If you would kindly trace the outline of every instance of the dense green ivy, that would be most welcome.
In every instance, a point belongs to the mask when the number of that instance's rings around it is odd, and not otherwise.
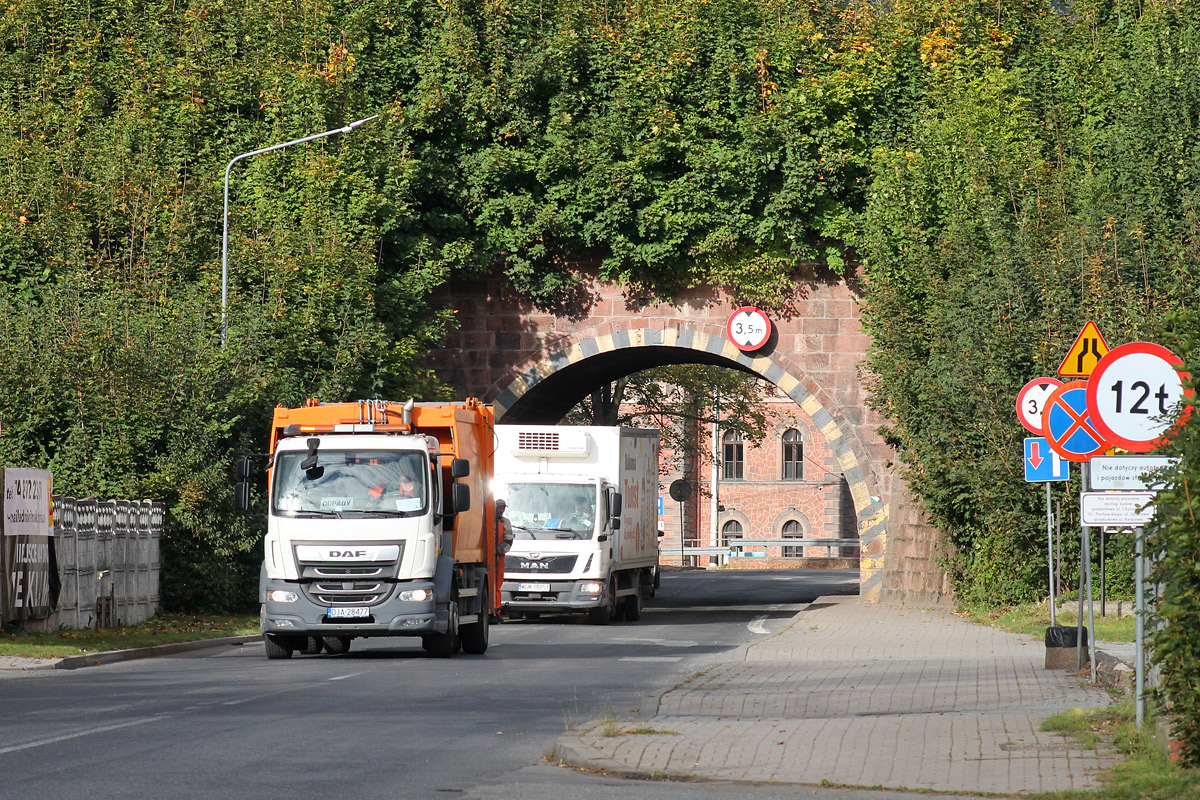
[[[873,339],[869,370],[873,401],[891,422],[884,434],[897,447],[910,482],[951,545],[947,563],[960,601],[996,604],[1045,598],[1046,554],[1043,487],[1023,484],[1021,438],[1029,434],[1014,419],[1014,397],[1026,380],[1053,374],[1086,320],[1094,319],[1111,346],[1140,338],[1172,346],[1177,331],[1163,323],[1166,313],[1189,307],[1197,296],[1200,249],[1196,213],[1200,172],[1195,143],[1200,140],[1199,16],[1195,2],[1145,3],[1134,9],[1119,3],[1076,3],[1069,14],[1036,3],[1009,7],[964,2],[944,4],[921,24],[920,14],[899,9],[892,21],[896,57],[908,59],[917,95],[909,127],[877,148],[872,185],[858,241],[867,277],[865,324]],[[1074,502],[1067,501],[1064,530],[1079,530]],[[1117,541],[1118,564],[1128,565],[1128,542]]]
[[[1156,496],[1154,524],[1148,526],[1146,552],[1153,564],[1148,584],[1159,591],[1150,593],[1152,615],[1148,625],[1151,661],[1160,676],[1155,692],[1161,705],[1170,711],[1173,733],[1183,744],[1182,758],[1192,767],[1200,765],[1200,641],[1195,633],[1200,626],[1200,521],[1200,417],[1196,408],[1196,397],[1185,398],[1186,421],[1160,452],[1179,458],[1177,469],[1163,471],[1166,488]],[[1174,334],[1174,347],[1192,376],[1200,376],[1200,314],[1195,310],[1169,315],[1167,324]]]
[[[866,377],[906,476],[951,546],[947,564],[960,600],[1002,603],[1044,596],[1044,495],[1022,480],[1013,398],[1026,379],[1051,374],[1085,320],[1094,319],[1111,344],[1146,338],[1171,346],[1177,329],[1163,321],[1197,295],[1200,90],[1197,0],[1043,2],[778,0],[569,1],[359,0],[137,2],[133,0],[17,0],[0,11],[0,326],[0,456],[4,463],[51,467],[65,493],[157,497],[170,505],[164,604],[179,608],[230,607],[252,601],[256,527],[229,509],[228,471],[234,455],[262,448],[270,407],[311,397],[442,396],[444,390],[420,360],[452,321],[428,302],[449,277],[497,274],[539,306],[577,311],[582,263],[646,301],[704,283],[726,287],[741,300],[782,308],[798,292],[797,269],[862,274],[864,323],[874,342]],[[228,344],[220,346],[221,208],[225,166],[236,155],[378,115],[366,128],[241,161],[230,172]],[[1063,529],[1075,530],[1072,502]]]

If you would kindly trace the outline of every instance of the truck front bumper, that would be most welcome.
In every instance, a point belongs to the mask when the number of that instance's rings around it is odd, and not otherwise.
[[[287,581],[267,579],[264,584],[266,598],[261,617],[263,633],[318,636],[348,635],[357,637],[372,636],[412,636],[444,631],[446,626],[445,614],[438,615],[432,596],[433,581],[413,581],[395,585],[383,601],[367,606],[368,617],[331,617],[329,606],[317,605],[306,597],[299,584]],[[400,590],[427,589],[432,593],[430,599],[421,601],[399,599]],[[295,597],[291,602],[284,602],[273,598],[280,594]]]
[[[535,576],[528,579],[505,580],[502,584],[501,593],[502,610],[560,612],[582,611],[601,606],[607,602],[606,583],[600,579],[560,581],[546,580],[541,576]]]

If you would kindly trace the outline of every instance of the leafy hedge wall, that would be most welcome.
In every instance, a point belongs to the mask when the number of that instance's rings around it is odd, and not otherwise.
[[[578,291],[571,264],[587,259],[646,299],[708,281],[751,303],[782,306],[798,289],[792,277],[801,263],[863,275],[865,324],[875,341],[867,376],[911,483],[955,549],[950,569],[960,599],[998,603],[1041,597],[1044,570],[1042,495],[1022,482],[1013,398],[1026,379],[1052,373],[1085,319],[1094,319],[1111,344],[1142,338],[1173,344],[1165,316],[1196,296],[1199,92],[1196,1],[1036,3],[793,0],[493,0],[92,2],[15,0],[0,12],[0,326],[0,460],[54,469],[59,490],[74,494],[162,497],[169,505],[167,608],[227,608],[252,603],[257,528],[231,513],[227,475],[234,455],[263,447],[270,406],[310,397],[440,396],[444,391],[419,360],[451,321],[427,302],[449,276],[500,272],[532,301],[552,308]],[[232,170],[229,346],[219,346],[221,197],[225,165],[234,155],[381,114],[365,129],[249,159]]]
[[[1195,2],[1103,3],[1075,3],[1068,14],[1035,4],[1005,8],[999,16],[995,4],[944,3],[924,26],[896,27],[895,40],[911,62],[921,62],[920,103],[914,106],[910,130],[879,147],[859,244],[867,262],[867,328],[874,340],[869,377],[876,405],[893,422],[886,433],[907,465],[910,481],[955,549],[949,565],[959,601],[995,604],[1040,599],[1045,591],[1044,498],[1040,487],[1023,485],[1021,438],[1027,434],[1014,419],[1014,397],[1026,380],[1053,374],[1086,320],[1095,320],[1111,347],[1135,339],[1174,345],[1177,331],[1164,323],[1167,313],[1195,306],[1200,255],[1200,160],[1196,151],[1200,116],[1200,22]],[[1065,498],[1064,531],[1079,530],[1075,502]]]

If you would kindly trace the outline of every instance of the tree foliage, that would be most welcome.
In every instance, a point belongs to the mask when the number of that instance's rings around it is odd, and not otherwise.
[[[654,428],[660,431],[661,460],[660,469],[665,475],[675,472],[695,476],[703,463],[711,463],[711,454],[700,451],[702,431],[706,433],[713,424],[718,424],[722,432],[737,432],[749,444],[758,445],[765,436],[767,423],[762,404],[770,394],[770,385],[757,377],[735,370],[707,365],[688,364],[659,367],[640,371],[598,388],[567,414],[566,424],[617,425]]]
[[[1026,380],[1053,374],[1085,320],[1094,320],[1111,346],[1140,338],[1172,346],[1178,332],[1162,322],[1167,314],[1195,302],[1199,262],[1197,124],[1200,114],[1200,82],[1195,69],[1200,18],[1194,2],[1149,2],[1134,9],[1120,3],[1078,2],[1068,11],[1036,3],[1006,6],[951,1],[936,6],[902,7],[887,22],[913,98],[908,127],[876,149],[874,173],[859,239],[867,280],[865,326],[873,338],[869,367],[873,403],[891,421],[885,432],[906,465],[907,477],[954,550],[948,565],[960,600],[1003,604],[1045,597],[1044,502],[1040,491],[1023,483],[1020,461],[1024,431],[1014,420],[1013,399]],[[1078,528],[1074,504],[1065,501],[1064,531]]]
[[[799,268],[863,276],[865,327],[874,340],[866,378],[907,477],[953,548],[949,567],[960,600],[999,603],[1041,596],[1045,569],[1041,495],[1022,482],[1013,396],[1028,378],[1051,374],[1085,320],[1094,319],[1112,344],[1144,337],[1172,347],[1179,330],[1163,321],[1197,296],[1200,91],[1197,0],[980,3],[976,0],[873,4],[856,0],[698,0],[634,2],[296,0],[292,2],[16,0],[0,11],[0,304],[6,336],[0,344],[0,454],[6,463],[50,467],[64,493],[160,497],[169,504],[167,607],[251,603],[257,529],[230,511],[226,476],[234,455],[263,448],[269,408],[309,397],[441,396],[444,390],[420,362],[451,320],[428,302],[449,277],[499,273],[534,304],[557,309],[579,299],[574,264],[592,263],[636,299],[666,298],[698,283],[725,287],[742,301],[786,309]],[[237,155],[378,114],[367,128],[239,161],[230,173],[228,345],[219,346],[224,167]]]
[[[1171,711],[1173,734],[1183,744],[1182,758],[1192,767],[1200,763],[1200,644],[1195,633],[1200,624],[1200,491],[1200,418],[1195,397],[1184,399],[1182,411],[1189,416],[1161,452],[1178,458],[1178,468],[1164,471],[1165,488],[1155,497],[1155,519],[1147,529],[1146,552],[1153,566],[1147,583],[1158,588],[1157,596],[1152,596],[1149,640],[1151,661],[1159,672],[1159,685],[1155,691],[1162,706]],[[1168,316],[1167,324],[1175,333],[1175,348],[1193,378],[1189,384],[1195,391],[1195,376],[1200,376],[1200,313],[1194,310]]]

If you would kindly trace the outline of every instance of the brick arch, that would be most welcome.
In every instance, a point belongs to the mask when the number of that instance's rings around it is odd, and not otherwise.
[[[871,487],[867,461],[851,427],[836,410],[826,407],[804,370],[786,354],[776,351],[766,355],[749,355],[737,349],[725,336],[724,329],[712,324],[679,322],[673,327],[654,328],[639,327],[635,318],[628,327],[605,325],[605,333],[586,329],[564,338],[513,367],[512,375],[494,382],[487,395],[494,398],[497,421],[503,423],[505,414],[533,393],[556,373],[598,358],[611,357],[640,348],[668,348],[686,351],[672,363],[696,362],[718,364],[752,373],[774,384],[809,416],[826,440],[845,477],[853,501],[862,548],[860,563],[860,594],[870,602],[879,598],[887,540],[888,506]]]

